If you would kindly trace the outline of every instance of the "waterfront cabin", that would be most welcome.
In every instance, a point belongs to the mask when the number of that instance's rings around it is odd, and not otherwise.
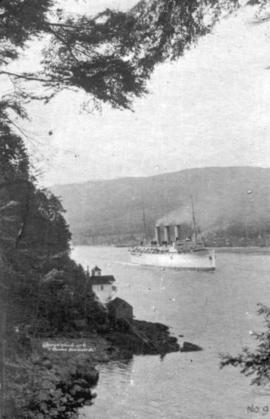
[[[102,304],[106,304],[114,298],[117,289],[115,285],[114,286],[115,280],[114,276],[110,275],[102,275],[102,273],[101,269],[96,266],[96,267],[91,270],[90,282],[92,287],[92,289],[95,294]]]
[[[131,322],[133,319],[133,308],[129,303],[122,299],[118,297],[116,297],[116,298],[108,303],[107,306],[109,313],[110,317],[112,317],[115,321],[119,320],[123,320]]]

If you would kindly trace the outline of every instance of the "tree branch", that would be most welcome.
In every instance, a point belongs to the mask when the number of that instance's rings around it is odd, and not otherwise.
[[[49,21],[45,22],[50,26],[60,27],[64,28],[81,29],[87,29],[85,28],[89,29],[89,25],[83,25],[85,26],[77,25],[65,24],[53,22],[47,22]]]
[[[20,79],[22,79],[30,81],[37,81],[43,83],[59,84],[60,82],[61,81],[50,79],[44,79],[40,77],[35,77],[30,75],[24,74],[19,74],[7,71],[1,70],[0,73],[0,75],[6,75]]]
[[[80,62],[74,54],[71,47],[65,39],[55,31],[51,29],[48,31],[54,36],[68,48],[70,54],[74,60],[78,63]],[[75,50],[77,49],[75,48],[74,48]]]

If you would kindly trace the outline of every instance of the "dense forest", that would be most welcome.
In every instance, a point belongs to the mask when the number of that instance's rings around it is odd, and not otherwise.
[[[70,233],[63,215],[63,209],[58,199],[48,191],[39,189],[30,173],[29,160],[23,141],[3,124],[0,142],[0,187],[1,217],[0,221],[1,237],[1,386],[5,393],[5,399],[1,398],[1,407],[7,416],[1,417],[36,417],[40,410],[38,406],[38,390],[42,391],[42,377],[45,373],[42,361],[35,371],[32,361],[33,354],[31,340],[37,336],[53,337],[62,333],[76,335],[76,321],[83,319],[89,326],[89,331],[104,321],[105,313],[96,301],[90,289],[85,293],[85,285],[88,278],[82,267],[74,263],[69,256]],[[30,381],[34,374],[42,376],[35,381],[35,390],[31,394],[30,382],[20,389],[21,393],[14,397],[21,380],[25,381],[25,373]],[[43,396],[43,402],[48,404],[51,399],[47,390]],[[52,372],[48,377],[52,389],[55,376]],[[62,402],[56,397],[52,406]],[[30,408],[35,401],[36,405]]]
[[[200,229],[201,236],[208,246],[269,246],[270,232],[270,169],[251,167],[232,167],[212,168],[190,169],[177,172],[142,178],[126,178],[104,181],[87,182],[79,184],[57,185],[51,188],[55,194],[60,197],[67,212],[66,217],[70,225],[74,243],[87,244],[100,244],[131,245],[145,239],[149,241],[154,238],[154,228],[155,224],[164,225],[173,225],[178,224],[182,226],[183,239],[192,235],[192,216],[191,195],[194,202],[194,207],[197,223]]]

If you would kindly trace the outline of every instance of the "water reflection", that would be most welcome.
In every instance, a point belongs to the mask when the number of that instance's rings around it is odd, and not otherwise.
[[[97,397],[94,402],[94,406],[85,407],[81,412],[81,416],[85,418],[110,418],[114,410],[113,406],[116,406],[115,400],[117,399],[119,402],[117,409],[115,413],[119,418],[123,417],[121,411],[118,409],[124,399],[124,395],[127,394],[127,390],[135,385],[133,377],[134,369],[134,359],[128,359],[130,360],[113,361],[106,364],[102,364],[97,367],[99,374],[99,381],[97,391]]]
[[[108,363],[100,365],[98,369],[100,373],[106,375],[106,373],[111,374],[109,373],[114,372],[117,370],[119,374],[123,374],[128,380],[128,378],[132,373],[132,366],[134,362],[133,358],[129,359],[125,359],[116,361],[112,361]]]

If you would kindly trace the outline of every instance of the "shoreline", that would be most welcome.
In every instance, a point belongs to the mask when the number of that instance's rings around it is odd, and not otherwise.
[[[227,246],[229,247],[223,246],[225,247],[206,246],[207,248],[212,249],[216,251],[216,253],[240,253],[247,254],[245,253],[256,254],[269,254],[270,256],[270,246],[261,247],[259,246],[236,247],[238,246],[232,247]],[[73,250],[77,247],[84,247],[105,248],[113,248],[118,249],[120,248],[127,249],[133,246],[128,245],[115,245],[105,244],[101,245],[101,244],[97,245],[89,244],[74,244],[73,249]]]
[[[65,353],[71,355],[86,354],[89,360],[95,365],[100,363],[132,358],[133,355],[159,355],[164,356],[173,352],[181,352],[181,348],[176,337],[172,336],[168,326],[160,323],[153,323],[141,320],[134,320],[132,330],[111,329],[100,333],[86,332],[81,332],[80,335],[67,336],[43,337],[36,337],[33,341],[33,345],[39,352],[43,352],[53,358],[53,354]]]
[[[34,394],[23,407],[29,418],[39,417],[41,419],[46,419],[52,411],[57,418],[73,417],[79,418],[79,409],[85,406],[93,404],[93,400],[98,396],[94,389],[98,386],[99,378],[98,365],[112,361],[130,361],[134,355],[158,355],[162,357],[171,352],[179,352],[180,348],[176,337],[171,336],[168,327],[159,323],[152,323],[141,321],[135,321],[137,326],[130,330],[109,330],[104,333],[82,332],[80,338],[75,332],[73,337],[58,336],[52,337],[29,337],[21,347],[20,356],[13,360],[9,361],[9,379],[11,383],[14,372],[23,365],[28,376],[26,381],[32,383],[33,387],[28,391],[27,396]]]
[[[79,418],[79,408],[92,404],[97,395],[94,389],[98,386],[99,378],[98,365],[112,361],[130,361],[134,355],[158,355],[162,357],[171,352],[177,352],[181,350],[176,337],[171,336],[168,327],[159,323],[152,323],[141,321],[134,321],[137,325],[131,330],[108,330],[100,333],[86,331],[80,332],[75,331],[69,333],[69,337],[57,335],[53,337],[39,336],[34,337],[28,336],[18,336],[18,340],[12,344],[16,345],[16,353],[9,357],[6,363],[6,372],[8,391],[13,395],[14,373],[18,380],[18,371],[21,381],[26,383],[21,390],[22,394],[19,405],[15,405],[15,399],[9,396],[5,402],[5,409],[9,417],[17,417],[18,412],[23,410],[26,415],[27,419],[38,417],[44,419],[51,417],[64,418],[68,417]]]
[[[226,253],[245,254],[269,254],[270,256],[270,247],[261,247],[252,246],[248,247],[212,247],[216,252],[217,253]]]

